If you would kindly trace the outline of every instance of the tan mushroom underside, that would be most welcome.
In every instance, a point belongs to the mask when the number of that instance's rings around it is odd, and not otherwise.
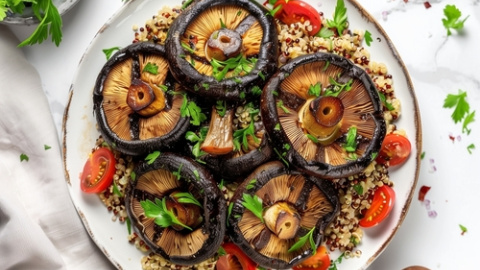
[[[276,202],[287,202],[293,205],[300,199],[302,189],[306,180],[302,175],[282,175],[277,177],[273,178],[255,193],[265,204],[273,205]],[[308,196],[306,207],[303,211],[299,211],[301,218],[300,226],[308,230],[315,226],[320,218],[333,211],[333,207],[329,202],[325,195],[317,186],[313,186]],[[290,261],[304,251],[311,248],[308,243],[295,252],[288,252],[291,246],[298,241],[298,237],[296,238],[287,240],[278,238],[275,234],[271,234],[269,241],[259,252],[267,257],[276,258],[286,261]],[[246,209],[238,225],[245,239],[251,244],[255,241],[262,230],[268,230],[265,224],[249,210]]]
[[[306,161],[313,161],[324,162],[335,166],[345,164],[349,161],[345,158],[347,154],[343,148],[337,144],[332,144],[328,146],[322,146],[315,143],[306,136],[307,132],[299,127],[300,118],[297,112],[285,105],[289,112],[278,109],[279,120],[293,146],[302,156]],[[375,128],[375,122],[370,118],[365,119],[365,115],[374,112],[374,108],[368,94],[360,80],[354,78],[351,91],[342,91],[338,97],[342,100],[344,108],[343,124],[340,128],[340,132],[345,134],[351,126],[357,127],[357,134],[369,139],[373,136],[372,132]],[[342,69],[334,65],[325,66],[325,62],[315,62],[300,66],[293,71],[282,83],[280,87],[282,91],[296,96],[305,100],[313,97],[308,94],[309,86],[319,83],[324,87],[330,85],[329,79],[334,75],[340,73]],[[366,150],[360,146],[355,153],[360,156]]]
[[[203,245],[208,238],[208,234],[204,234],[201,227],[187,234],[182,233],[170,228],[165,228],[161,236],[155,243],[171,256],[189,256],[195,254]],[[153,170],[142,175],[137,179],[137,183],[135,187],[138,190],[142,190],[154,195],[159,198],[166,196],[174,190],[180,187],[180,182],[169,170]],[[145,236],[150,239],[153,239],[155,232],[155,226],[154,219],[145,217],[144,210],[137,199],[133,199],[132,204],[133,213],[137,216],[139,221],[143,224]]]
[[[105,80],[103,92],[103,108],[105,112],[107,123],[111,130],[122,139],[128,141],[132,140],[129,117],[134,111],[128,106],[127,101],[128,90],[131,83],[133,59],[127,59],[113,67]],[[181,117],[180,110],[184,96],[178,95],[173,96],[172,108],[168,111],[162,111],[148,118],[140,118],[139,124],[140,130],[139,138],[143,140],[163,136],[172,130]],[[139,54],[140,71],[149,63],[155,63],[158,67],[159,74],[154,74],[147,72],[141,72],[141,80],[152,85],[162,85],[166,78],[168,67],[167,61],[162,57],[154,55],[147,55]]]
[[[206,10],[199,15],[187,28],[184,35],[180,38],[183,44],[189,44],[189,37],[196,37],[198,41],[195,45],[195,55],[206,59],[205,48],[208,40],[213,32],[222,28],[222,21],[226,28],[233,30],[249,15],[249,11],[237,6],[216,6]],[[259,54],[263,32],[260,24],[256,21],[242,36],[243,44],[243,55],[250,56]],[[186,60],[193,63],[194,68],[201,74],[212,75],[212,66],[197,60],[192,60],[187,54]]]

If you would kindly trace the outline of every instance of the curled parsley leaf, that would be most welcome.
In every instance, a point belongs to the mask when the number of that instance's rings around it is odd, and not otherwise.
[[[144,210],[146,216],[150,218],[154,218],[154,222],[161,227],[166,228],[173,225],[178,225],[191,231],[193,229],[179,221],[172,211],[168,210],[166,204],[166,200],[164,196],[161,200],[156,198],[154,203],[150,200],[141,201],[140,204]]]

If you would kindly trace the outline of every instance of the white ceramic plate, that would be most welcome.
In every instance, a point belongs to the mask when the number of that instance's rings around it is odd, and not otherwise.
[[[92,91],[97,75],[106,61],[103,49],[118,46],[124,47],[130,44],[133,38],[132,25],[142,25],[164,5],[179,5],[181,1],[151,0],[130,1],[102,27],[83,57],[71,87],[68,105],[64,115],[63,136],[65,173],[72,200],[90,236],[118,269],[141,269],[140,260],[142,253],[127,241],[127,229],[126,225],[111,221],[111,215],[96,195],[81,193],[78,177],[86,159],[98,136],[92,105]],[[417,180],[419,171],[421,142],[421,131],[419,111],[411,81],[405,67],[393,45],[383,30],[365,10],[353,0],[345,0],[351,29],[368,30],[374,39],[369,49],[373,61],[385,63],[393,76],[396,94],[402,103],[402,117],[397,123],[398,127],[405,130],[412,143],[412,153],[407,162],[399,168],[390,170],[391,179],[395,182],[396,204],[389,218],[378,226],[365,231],[365,236],[359,248],[362,252],[362,257],[345,260],[337,266],[341,269],[366,269],[387,246],[404,219],[410,203]],[[312,5],[324,13],[325,18],[332,18],[336,1],[322,1],[321,5],[312,1]],[[340,254],[332,253],[332,260]]]
[[[26,7],[23,14],[7,14],[7,17],[1,22],[5,24],[20,25],[28,25],[37,24],[39,21],[35,16],[31,8]],[[60,15],[64,14],[72,8],[79,0],[53,0],[53,3],[57,8]]]

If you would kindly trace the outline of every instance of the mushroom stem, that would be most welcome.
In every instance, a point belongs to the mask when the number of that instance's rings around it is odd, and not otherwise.
[[[215,59],[220,61],[224,61],[229,58],[237,56],[240,54],[242,47],[242,39],[239,33],[235,31],[225,28],[221,29],[213,32],[210,36],[207,42],[207,46],[205,47],[207,59]]]
[[[340,129],[342,122],[344,111],[344,107],[342,102],[339,98],[331,96],[321,96],[317,98],[308,100],[302,108],[300,113],[302,126],[309,134],[317,138],[318,141],[323,145],[328,145],[337,139],[340,135]]]
[[[173,213],[180,222],[184,225],[188,227],[193,228],[197,227],[203,220],[201,213],[201,208],[195,204],[187,203],[183,203],[179,202],[175,196],[176,192],[172,192],[167,198],[166,203],[167,209]],[[185,229],[184,226],[177,225],[173,224],[175,225],[171,225],[172,228],[178,231]]]
[[[201,146],[201,150],[213,155],[222,155],[227,154],[233,151],[234,146],[233,141],[233,128],[232,126],[234,113],[232,109],[227,109],[224,115],[222,117],[219,113],[214,106],[212,110],[210,123],[208,132],[204,141]]]
[[[266,210],[264,214],[264,220],[267,227],[281,239],[290,239],[294,238],[297,232],[300,227],[301,218],[296,209],[286,202],[277,202]]]
[[[148,84],[139,79],[134,79],[131,84],[128,90],[127,97],[127,103],[132,110],[145,117],[151,116],[159,112],[165,108],[165,97],[163,91],[157,86]]]

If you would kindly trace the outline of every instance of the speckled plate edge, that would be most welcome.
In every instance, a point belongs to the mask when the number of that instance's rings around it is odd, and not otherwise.
[[[126,226],[110,220],[110,215],[97,197],[84,194],[79,190],[78,175],[81,171],[84,161],[98,134],[93,116],[91,101],[91,94],[96,75],[105,61],[97,58],[105,59],[100,49],[120,45],[106,42],[104,36],[113,31],[124,31],[126,35],[114,35],[121,38],[114,40],[126,46],[131,42],[132,35],[129,36],[131,25],[136,24],[141,25],[163,5],[171,5],[175,3],[150,0],[128,2],[101,28],[83,56],[71,87],[67,106],[64,114],[62,134],[63,138],[64,169],[71,198],[90,236],[117,269],[140,269],[140,257],[143,255],[126,240]],[[338,269],[365,269],[385,250],[404,220],[409,208],[417,182],[420,170],[421,140],[421,126],[420,113],[413,86],[407,70],[392,42],[378,22],[355,0],[345,0],[351,29],[369,30],[375,42],[368,48],[374,61],[386,63],[393,76],[396,93],[402,103],[402,115],[397,124],[399,128],[405,129],[412,143],[412,154],[408,161],[400,168],[391,170],[390,175],[396,186],[397,196],[396,205],[390,216],[385,222],[374,228],[365,230],[365,239],[359,248],[363,254],[360,258],[348,259],[337,265]],[[326,18],[330,18],[335,4],[330,2],[321,4],[311,2],[315,7],[323,11]],[[340,254],[336,252],[331,255],[333,259]],[[156,7],[147,11],[147,7]]]
[[[24,13],[20,15],[18,14],[7,15],[7,17],[2,21],[0,23],[6,24],[17,25],[30,25],[37,24],[39,21],[34,15],[31,8],[26,7]],[[63,15],[74,7],[74,5],[80,0],[53,0],[54,5],[56,6],[60,15]]]

